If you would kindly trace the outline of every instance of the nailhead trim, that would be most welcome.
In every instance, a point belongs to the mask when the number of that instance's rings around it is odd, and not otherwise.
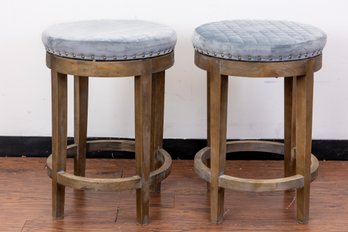
[[[269,56],[270,57],[254,56],[250,55],[243,57],[239,55],[228,54],[221,52],[223,53],[214,52],[203,50],[194,46],[195,51],[202,54],[215,57],[220,58],[231,60],[252,61],[265,61],[263,62],[272,61],[287,61],[305,59],[317,56],[321,54],[322,54],[322,50],[317,50],[305,53],[306,54],[301,54],[295,55],[291,54],[277,57],[273,57]]]
[[[64,57],[71,58],[87,60],[100,60],[104,61],[123,60],[129,60],[140,59],[156,57],[162,55],[164,55],[170,53],[174,50],[174,48],[166,49],[168,50],[155,51],[151,51],[147,53],[137,54],[132,55],[128,56],[122,55],[124,56],[114,56],[110,57],[104,56],[98,56],[92,55],[80,54],[70,53],[66,51],[55,51],[54,49],[50,48],[46,48],[46,51],[51,54]]]

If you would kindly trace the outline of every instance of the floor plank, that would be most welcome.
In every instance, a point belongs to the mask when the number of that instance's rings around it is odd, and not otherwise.
[[[209,201],[206,185],[194,172],[192,160],[173,160],[172,174],[162,183],[162,193],[152,193],[150,205],[151,224],[146,226],[135,225],[135,191],[127,191],[115,193],[109,192],[90,192],[78,191],[67,188],[66,193],[65,216],[64,220],[51,220],[51,184],[45,169],[45,158],[0,158],[0,231],[166,231],[170,232],[183,231],[314,231],[348,231],[348,181],[347,174],[348,162],[342,161],[327,161],[320,162],[319,177],[312,185],[310,223],[306,225],[300,225],[295,222],[294,192],[253,193],[237,192],[227,190],[225,200],[225,222],[221,225],[214,225],[209,222]],[[226,173],[244,177],[257,177],[261,178],[280,177],[283,170],[281,161],[227,161]],[[129,176],[134,174],[134,160],[89,159],[87,163],[87,176],[102,177],[110,177]],[[72,171],[72,160],[68,161],[68,170]]]

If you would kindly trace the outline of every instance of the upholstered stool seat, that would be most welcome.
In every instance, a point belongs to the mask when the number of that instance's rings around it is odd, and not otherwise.
[[[195,29],[193,37],[193,43],[196,51],[203,54],[226,59],[250,61],[284,61],[305,59],[319,55],[322,51],[326,42],[326,34],[322,31],[312,26],[293,22],[283,21],[257,20],[233,20],[231,21],[224,21],[205,24]]]
[[[48,52],[63,57],[90,60],[125,60],[140,59],[154,57],[172,52],[176,42],[176,34],[174,30],[167,26],[151,22],[136,20],[97,20],[93,21],[88,21],[65,23],[52,26],[44,31],[42,37],[43,42]]]
[[[171,164],[171,156],[162,148],[163,138],[163,125],[165,70],[171,67],[174,62],[174,48],[176,41],[176,32],[168,27],[160,24],[136,20],[98,20],[58,24],[50,27],[42,33],[42,40],[46,48],[46,64],[51,69],[52,91],[52,152],[47,161],[48,174],[52,179],[52,210],[54,219],[64,217],[65,186],[82,190],[109,191],[116,191],[136,189],[137,222],[146,225],[149,221],[149,196],[150,186],[153,191],[160,191],[160,182],[169,175]],[[134,76],[135,124],[135,141],[125,140],[101,140],[87,141],[88,83],[90,75],[94,78],[103,77],[121,77]],[[135,152],[136,165],[135,169],[136,175],[128,177],[112,178],[85,178],[86,155],[87,151],[120,151]],[[67,75],[74,75],[74,144],[67,146]],[[74,174],[68,173],[66,169],[66,160],[67,156],[74,158]]]
[[[223,220],[224,189],[228,188],[236,191],[249,191],[254,192],[277,191],[296,189],[297,220],[301,223],[307,223],[309,218],[309,200],[310,182],[316,178],[319,164],[315,156],[311,154],[312,126],[313,74],[321,68],[322,62],[322,51],[326,42],[326,33],[312,26],[286,21],[258,20],[234,20],[209,23],[196,28],[193,35],[193,45],[195,49],[195,63],[198,67],[207,71],[208,99],[208,146],[199,151],[195,157],[195,170],[200,177],[209,182],[210,193],[211,221],[220,224]],[[260,141],[242,141],[226,142],[228,83],[228,76],[251,77],[261,78],[266,77],[284,77],[284,144],[280,143]],[[268,179],[249,179],[226,175],[224,173],[226,152],[251,151],[276,153],[284,155],[284,178]]]

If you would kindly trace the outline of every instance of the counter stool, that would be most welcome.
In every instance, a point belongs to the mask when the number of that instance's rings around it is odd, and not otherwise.
[[[200,68],[207,71],[208,87],[208,146],[199,151],[195,157],[195,170],[200,177],[210,183],[210,196],[211,220],[214,224],[223,222],[224,194],[224,188],[240,191],[262,192],[267,191],[280,191],[292,189],[296,189],[297,219],[299,223],[307,223],[309,216],[309,205],[310,183],[317,176],[318,160],[311,154],[312,126],[313,73],[322,67],[322,51],[326,42],[326,36],[324,32],[311,26],[287,21],[257,20],[234,20],[209,23],[200,26],[195,29],[193,37],[193,45],[195,49],[195,64]],[[257,78],[270,77],[284,77],[284,122],[284,144],[272,142],[246,141],[226,142],[228,83],[228,76],[253,77]],[[224,174],[226,152],[253,151],[284,154],[284,160],[285,177],[274,179],[248,179],[235,177]],[[206,165],[210,161],[210,168]]]
[[[135,20],[96,20],[60,24],[52,26],[43,32],[42,39],[46,49],[46,65],[51,69],[52,87],[52,152],[47,161],[48,172],[52,180],[52,209],[54,218],[63,218],[64,211],[65,185],[74,189],[103,191],[116,191],[136,189],[137,222],[146,225],[149,221],[149,198],[150,184],[155,190],[159,190],[160,182],[168,176],[171,166],[171,157],[162,147],[163,133],[163,123],[165,71],[174,64],[174,48],[176,41],[176,33],[170,28],[160,24]],[[119,77],[134,76],[135,90],[135,141],[113,140],[86,141],[87,131],[88,81],[90,76],[95,77]],[[136,166],[136,175],[131,177],[106,179],[85,177],[86,151],[122,151],[135,152]],[[74,75],[74,144],[67,147],[67,75]],[[74,174],[66,173],[66,161],[67,155],[74,156]]]

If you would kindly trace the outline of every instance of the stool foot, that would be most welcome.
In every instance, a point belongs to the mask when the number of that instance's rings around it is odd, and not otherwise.
[[[210,190],[211,218],[211,222],[216,224],[220,224],[223,222],[224,204],[224,188],[218,188],[220,187],[215,188],[211,186]]]
[[[297,222],[300,224],[308,224],[309,218],[309,188],[300,188],[302,189],[297,189],[296,195],[297,205]]]
[[[65,186],[58,184],[53,181],[52,184],[52,217],[56,219],[60,219],[64,217],[64,212],[65,194]]]
[[[300,224],[308,224],[309,220],[309,218],[304,218],[306,219],[301,219],[299,220],[298,218],[297,222]]]
[[[136,193],[137,217],[137,222],[142,225],[150,223],[149,222],[149,189],[148,187],[144,187],[141,189],[137,189]]]

